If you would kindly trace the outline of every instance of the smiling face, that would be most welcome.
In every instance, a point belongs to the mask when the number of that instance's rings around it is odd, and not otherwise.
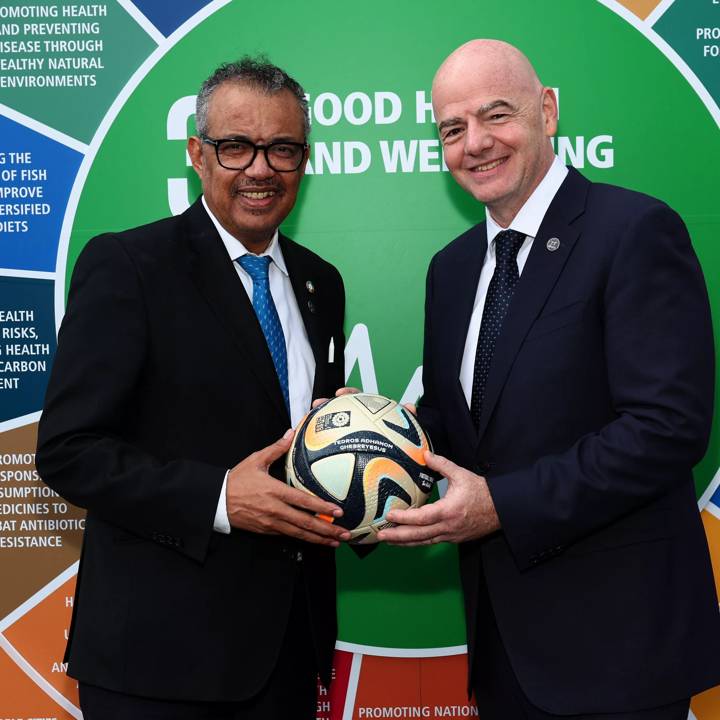
[[[542,87],[532,67],[524,56],[512,46],[497,41],[476,40],[457,49],[443,64],[436,75],[433,85],[433,105],[447,166],[459,184],[478,200],[486,204],[494,219],[506,228],[542,179],[553,161],[553,153],[549,139],[557,130],[557,106],[553,90]]]
[[[194,168],[201,179],[204,196],[209,208],[224,228],[252,252],[260,253],[267,247],[275,231],[293,208],[308,156],[307,151],[298,171],[278,173],[269,167],[262,151],[258,152],[252,165],[241,171],[226,169],[219,165],[214,147],[195,136],[188,140],[188,150]],[[240,138],[262,145],[280,141],[304,143],[305,139],[302,112],[295,97],[287,89],[268,94],[249,85],[226,81],[217,88],[210,97],[207,119],[208,136],[213,139]]]

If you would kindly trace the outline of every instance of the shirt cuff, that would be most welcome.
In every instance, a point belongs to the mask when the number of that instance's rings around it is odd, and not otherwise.
[[[229,469],[226,473],[218,501],[213,528],[216,531],[223,534],[230,534],[231,528],[227,511],[227,507],[226,492]]]

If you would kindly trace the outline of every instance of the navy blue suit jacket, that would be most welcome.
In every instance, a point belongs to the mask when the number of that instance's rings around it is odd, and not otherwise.
[[[656,706],[692,695],[720,681],[720,620],[707,547],[697,508],[691,470],[705,452],[711,424],[714,374],[714,349],[708,302],[702,274],[684,225],[677,214],[657,199],[608,185],[591,183],[572,168],[545,215],[520,279],[494,353],[479,430],[475,432],[458,378],[466,335],[487,244],[485,222],[471,228],[435,256],[428,271],[424,360],[424,395],[419,407],[420,420],[430,429],[439,453],[486,477],[503,529],[488,538],[460,545],[461,573],[465,595],[470,656],[482,652],[483,618],[476,615],[479,583],[486,583],[505,649],[523,690],[534,705],[557,714],[616,712]],[[551,237],[560,240],[555,252],[546,247]]]

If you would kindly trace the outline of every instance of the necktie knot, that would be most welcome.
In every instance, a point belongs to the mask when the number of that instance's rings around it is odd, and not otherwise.
[[[495,246],[496,266],[486,294],[476,352],[471,395],[471,415],[476,428],[479,428],[486,387],[496,343],[500,334],[505,317],[509,309],[514,291],[519,279],[519,273],[517,265],[517,256],[526,236],[519,232],[508,229],[497,234],[495,238]]]
[[[290,413],[287,352],[282,325],[271,293],[269,281],[269,266],[272,259],[268,256],[258,256],[246,254],[235,260],[249,275],[253,282],[252,301],[253,307],[268,347],[279,381],[286,407]]]
[[[268,282],[269,268],[271,260],[270,256],[258,256],[246,254],[236,260],[240,265],[250,276],[254,283],[259,282]]]
[[[505,263],[516,260],[518,252],[526,237],[523,233],[509,229],[499,232],[495,238],[495,249],[497,262]]]

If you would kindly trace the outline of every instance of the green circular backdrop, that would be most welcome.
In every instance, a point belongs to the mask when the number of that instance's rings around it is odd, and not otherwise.
[[[192,95],[218,63],[262,51],[302,83],[322,118],[331,115],[332,96],[316,107],[317,96],[329,92],[343,104],[351,93],[362,93],[373,102],[376,93],[394,93],[403,107],[393,123],[351,122],[345,114],[336,124],[313,123],[313,174],[306,176],[296,209],[283,226],[285,232],[334,263],[344,276],[347,290],[347,334],[358,324],[366,325],[370,342],[363,349],[366,368],[371,357],[379,391],[400,399],[421,361],[425,269],[432,255],[463,230],[484,218],[482,206],[463,193],[440,167],[436,132],[428,112],[416,118],[416,93],[424,91],[427,101],[434,71],[451,50],[472,37],[501,37],[526,51],[545,84],[559,89],[561,146],[573,149],[571,160],[591,179],[623,185],[661,197],[684,216],[704,268],[718,267],[717,167],[706,158],[720,158],[720,134],[711,114],[675,66],[642,34],[601,3],[558,0],[550,4],[529,0],[495,3],[459,0],[445,5],[405,1],[344,4],[322,0],[307,5],[279,0],[271,6],[231,2],[192,29],[148,70],[110,125],[87,172],[72,226],[66,268],[67,279],[82,247],[96,233],[135,226],[170,214],[168,180],[176,179],[190,202],[200,193],[199,183],[186,163],[184,139],[168,139],[168,115],[178,99]],[[458,646],[465,642],[455,548],[440,546],[417,551],[382,547],[362,562],[345,548],[338,552],[340,640],[348,643],[409,649]],[[696,471],[698,491],[705,490],[718,466],[717,422],[709,453]],[[365,172],[350,173],[341,155],[353,149],[348,143],[364,143],[371,163]],[[410,171],[388,172],[381,143],[388,149],[405,148]],[[715,316],[720,317],[716,274],[705,270]],[[331,172],[327,162],[320,168],[317,159],[321,143],[345,172]],[[362,116],[364,97],[359,95],[347,106],[353,118]],[[361,385],[360,372],[355,364],[348,382]],[[178,112],[183,128],[192,133],[192,121]]]

